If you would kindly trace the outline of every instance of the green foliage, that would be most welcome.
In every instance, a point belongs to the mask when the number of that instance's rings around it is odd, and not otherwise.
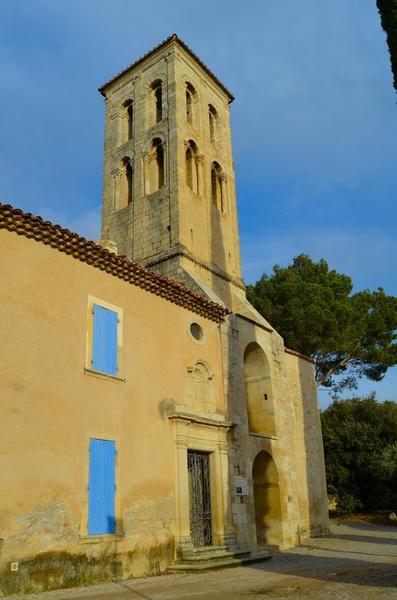
[[[351,277],[329,269],[325,259],[315,263],[306,254],[295,257],[292,264],[285,268],[276,265],[271,276],[263,275],[255,285],[247,286],[247,297],[259,312],[271,323],[284,339],[286,346],[312,357],[316,363],[316,379],[318,383],[337,390],[356,387],[358,378],[364,376],[375,381],[381,380],[389,367],[397,364],[397,297],[387,296],[381,287],[375,291],[366,290],[353,294]]]
[[[338,514],[343,515],[350,515],[360,511],[364,507],[361,503],[354,495],[350,493],[346,493],[342,491],[336,495],[337,503],[337,510]]]
[[[377,6],[380,13],[382,26],[387,35],[387,41],[389,49],[392,69],[394,80],[394,86],[397,92],[397,0],[377,0]]]
[[[378,403],[373,394],[364,398],[353,398],[349,400],[335,400],[321,415],[324,444],[328,492],[336,497],[338,512],[349,513],[362,508],[366,510],[396,510],[397,506],[397,402]]]

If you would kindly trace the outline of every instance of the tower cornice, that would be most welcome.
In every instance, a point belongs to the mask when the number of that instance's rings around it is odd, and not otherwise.
[[[222,90],[228,98],[228,102],[231,103],[234,99],[234,97],[226,87],[209,68],[191,49],[177,34],[173,33],[173,34],[132,63],[98,88],[98,90],[102,95],[106,97],[106,92],[107,88],[121,77],[136,67],[156,53],[164,49],[169,45],[175,43],[189,54]]]

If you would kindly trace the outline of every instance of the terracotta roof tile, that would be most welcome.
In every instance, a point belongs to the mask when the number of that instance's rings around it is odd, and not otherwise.
[[[286,347],[284,347],[284,351],[289,354],[293,355],[308,361],[314,364],[315,364],[315,361],[310,357],[302,353],[291,349]]]
[[[6,204],[0,204],[0,229],[4,229],[45,244],[78,260],[121,279],[130,284],[137,286],[166,300],[189,310],[203,317],[219,323],[230,313],[227,309],[192,292],[183,285],[171,279],[164,277],[153,271],[144,267],[122,255],[117,255],[73,232],[43,219]]]
[[[234,97],[231,93],[215,75],[190,48],[187,44],[186,44],[174,33],[128,66],[98,88],[101,94],[105,96],[105,88],[131,69],[137,66],[154,53],[162,49],[173,41],[177,42],[195,61],[196,60],[203,69],[221,88],[229,98],[229,102],[233,102]]]

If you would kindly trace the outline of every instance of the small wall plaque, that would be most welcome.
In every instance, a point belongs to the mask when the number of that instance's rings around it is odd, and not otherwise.
[[[247,479],[244,478],[240,476],[235,476],[235,487],[237,496],[244,496],[248,495],[248,488]]]

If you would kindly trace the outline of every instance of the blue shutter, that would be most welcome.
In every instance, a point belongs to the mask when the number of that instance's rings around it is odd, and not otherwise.
[[[94,316],[92,352],[92,368],[97,371],[113,375],[117,374],[117,323],[118,317],[116,312],[109,310],[98,305],[94,305]]]
[[[115,442],[111,441],[96,439],[90,439],[89,493],[88,514],[88,535],[112,534],[115,533]]]

